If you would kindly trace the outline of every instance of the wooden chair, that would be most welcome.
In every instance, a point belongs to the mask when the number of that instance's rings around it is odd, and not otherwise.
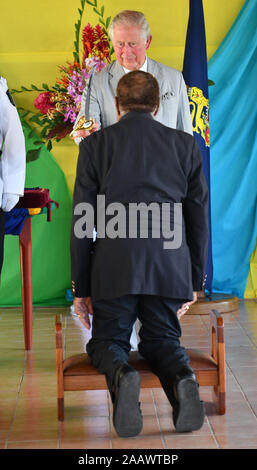
[[[212,310],[210,314],[211,338],[211,350],[210,354],[200,350],[194,349],[186,349],[190,359],[190,363],[195,372],[199,386],[212,386],[214,393],[214,401],[219,414],[225,414],[226,387],[225,378],[225,357],[224,328],[222,316],[215,310]],[[64,421],[64,391],[95,390],[103,390],[107,389],[105,378],[104,374],[99,374],[97,370],[91,363],[86,353],[75,355],[63,360],[62,335],[62,325],[58,315],[56,318],[56,360],[57,382],[57,395],[58,417],[60,421]],[[160,388],[161,385],[157,376],[151,372],[147,364],[137,351],[132,351],[130,355],[129,363],[139,371],[141,379],[141,388]]]

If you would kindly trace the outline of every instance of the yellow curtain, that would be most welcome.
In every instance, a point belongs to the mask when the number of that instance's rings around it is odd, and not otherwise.
[[[257,245],[252,255],[250,261],[250,266],[248,278],[246,287],[244,295],[244,298],[257,298]]]
[[[73,44],[75,37],[75,24],[78,18],[78,8],[80,8],[80,0],[54,0],[43,0],[39,1],[29,0],[17,1],[1,0],[0,57],[0,75],[6,77],[10,88],[18,88],[34,84],[40,87],[42,83],[53,85],[59,76],[59,66],[73,60]],[[115,14],[124,9],[133,9],[143,11],[149,22],[153,39],[149,53],[149,57],[181,70],[183,61],[189,5],[189,0],[163,0],[159,2],[153,0],[117,0],[97,0],[97,8],[105,7],[104,16],[113,18]],[[208,60],[212,56],[232,25],[244,3],[244,0],[235,0],[228,2],[221,0],[203,0],[205,18],[207,49]],[[55,144],[52,150],[52,154],[65,174],[70,192],[72,193],[75,175],[78,149],[72,140],[67,137],[62,141]],[[249,275],[245,292],[245,298],[257,297],[257,246],[251,258]],[[34,110],[33,104],[38,92],[14,94],[16,105],[29,109]],[[89,22],[94,25],[98,23],[98,17],[91,6],[86,4],[82,22],[82,28]]]

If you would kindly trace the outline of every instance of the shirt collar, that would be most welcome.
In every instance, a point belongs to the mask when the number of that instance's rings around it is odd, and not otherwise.
[[[143,64],[139,70],[146,72],[147,72],[147,56],[146,56],[144,64]],[[127,73],[131,72],[131,70],[129,70],[124,67],[123,68],[124,72]]]

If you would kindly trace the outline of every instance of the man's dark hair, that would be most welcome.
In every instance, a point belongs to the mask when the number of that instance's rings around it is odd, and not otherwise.
[[[121,109],[127,112],[130,111],[136,111],[153,112],[157,106],[159,101],[159,88],[157,80],[155,79],[153,75],[147,72],[139,71],[131,71],[123,76],[120,80],[117,87],[117,95],[118,103]]]

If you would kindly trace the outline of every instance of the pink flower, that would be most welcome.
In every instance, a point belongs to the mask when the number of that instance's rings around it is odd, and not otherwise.
[[[39,109],[42,114],[47,114],[48,110],[54,108],[54,104],[51,101],[51,92],[42,92],[44,93],[40,93],[34,102],[34,106],[38,109]]]

